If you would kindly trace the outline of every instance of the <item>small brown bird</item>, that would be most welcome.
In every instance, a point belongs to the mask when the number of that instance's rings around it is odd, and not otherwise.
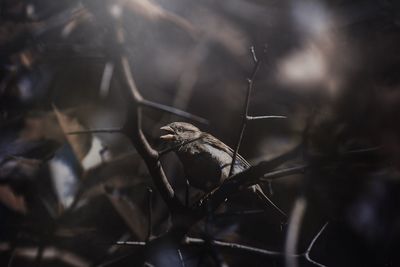
[[[205,192],[209,192],[218,187],[224,180],[228,178],[233,155],[233,150],[228,146],[210,134],[201,131],[196,127],[191,124],[183,122],[174,122],[160,128],[160,129],[168,133],[160,137],[162,140],[176,147],[175,152],[183,165],[185,174],[188,180],[190,185]],[[271,201],[265,194],[259,185],[255,185],[250,187],[264,203],[268,203],[274,207],[279,212],[286,217],[286,214]],[[239,173],[251,166],[244,158],[237,154],[232,175]]]

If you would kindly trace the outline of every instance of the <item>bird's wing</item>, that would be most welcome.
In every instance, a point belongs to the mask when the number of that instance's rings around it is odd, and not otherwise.
[[[226,153],[232,158],[234,153],[234,150],[218,139],[213,136],[209,134],[204,134],[203,140],[209,144],[210,145],[218,149],[220,149],[224,151]],[[251,165],[239,154],[237,154],[236,159],[235,165],[240,165],[244,167],[245,169],[250,167]]]

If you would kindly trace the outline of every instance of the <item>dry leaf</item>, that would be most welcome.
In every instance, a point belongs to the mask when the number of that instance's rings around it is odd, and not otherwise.
[[[81,131],[86,130],[79,122],[76,118],[72,118],[58,110],[56,106],[53,106],[53,109],[56,115],[58,121],[63,131],[77,158],[80,163],[84,159],[91,147],[92,139],[91,134],[69,135],[69,132]]]

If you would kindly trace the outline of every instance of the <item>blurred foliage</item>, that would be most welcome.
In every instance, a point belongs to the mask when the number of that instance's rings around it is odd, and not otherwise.
[[[323,223],[331,222],[312,249],[313,258],[327,266],[399,266],[400,214],[398,210],[400,191],[400,125],[396,122],[400,114],[400,5],[395,1],[287,0],[283,1],[233,0],[226,1],[140,0],[57,0],[1,0],[0,6],[0,266],[144,266],[150,262],[156,266],[269,266],[284,266],[284,259],[214,246],[207,242],[203,245],[175,247],[167,242],[154,251],[145,251],[144,247],[115,245],[118,240],[146,241],[165,232],[170,224],[169,211],[154,186],[145,165],[125,136],[118,133],[93,133],[69,136],[68,132],[122,127],[128,104],[120,90],[121,85],[114,77],[113,53],[119,49],[112,35],[114,27],[110,17],[119,16],[124,27],[129,58],[139,90],[147,99],[182,109],[210,120],[210,125],[198,125],[233,147],[240,128],[247,79],[253,63],[249,51],[250,45],[262,54],[264,62],[256,78],[249,111],[253,115],[285,115],[289,119],[248,122],[240,153],[253,164],[283,154],[304,141],[302,155],[285,163],[284,168],[300,162],[310,166],[303,175],[292,175],[264,185],[273,201],[289,213],[297,196],[304,195],[309,201],[300,236],[298,250],[303,252]],[[195,225],[189,234],[206,239],[214,238],[282,252],[287,229],[272,212],[257,212],[261,205],[244,193],[231,199],[215,213]],[[180,118],[144,108],[144,131],[154,146],[163,149],[158,138],[160,126]],[[181,165],[173,155],[162,157],[162,164],[179,197],[185,198],[186,185]],[[193,189],[189,200],[197,199],[200,193]],[[310,262],[300,259],[299,266],[310,266]],[[244,216],[235,211],[253,211]]]

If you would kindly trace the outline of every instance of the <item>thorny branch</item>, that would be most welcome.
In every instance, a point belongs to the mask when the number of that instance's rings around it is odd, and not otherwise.
[[[295,253],[288,254],[285,252],[276,251],[263,249],[247,245],[232,242],[228,242],[217,240],[212,240],[208,241],[200,238],[188,237],[188,236],[183,239],[182,243],[188,245],[203,245],[210,242],[214,245],[219,247],[233,249],[252,253],[266,256],[279,257],[283,257],[293,259],[304,257],[308,261],[313,264],[320,267],[326,267],[310,258],[310,254],[313,247],[316,242],[326,228],[329,223],[325,223],[323,226],[313,238],[309,244],[305,252],[299,254]],[[136,246],[146,246],[147,244],[146,242],[130,241],[119,241],[115,244],[121,245]]]
[[[247,83],[246,97],[242,117],[242,122],[240,131],[235,148],[233,155],[229,173],[229,176],[231,176],[233,172],[236,160],[242,141],[245,129],[248,121],[256,120],[269,119],[285,119],[287,116],[249,116],[248,112],[250,103],[250,98],[254,83],[254,81],[262,63],[262,60],[257,58],[254,47],[251,47],[250,49],[254,65],[250,78],[248,78]]]
[[[184,205],[176,195],[173,188],[169,182],[159,161],[160,154],[151,146],[143,132],[141,122],[142,116],[141,107],[141,103],[149,103],[142,96],[137,88],[127,56],[123,53],[125,39],[123,36],[122,24],[118,22],[119,18],[116,18],[116,33],[118,42],[121,47],[119,50],[117,69],[117,75],[122,84],[125,95],[133,103],[129,107],[126,121],[122,131],[131,140],[138,152],[143,158],[157,188],[164,200],[167,204],[173,216],[178,214],[185,217],[189,215],[190,220],[184,220],[184,224],[189,227],[198,220],[204,217],[207,213],[204,213],[207,201],[202,201],[199,206],[200,209],[190,210]],[[249,169],[238,176],[228,180],[233,182],[227,183],[216,190],[218,198],[212,198],[213,207],[216,208],[234,190],[224,190],[227,186],[237,184],[232,188],[237,188],[241,180],[246,180],[246,183],[254,183],[267,172],[271,170],[271,166],[267,163],[261,163],[256,166]],[[247,116],[249,97],[252,86],[252,81],[249,84],[248,96],[246,102],[246,116]],[[256,66],[250,81],[254,79],[261,61],[256,61]],[[166,110],[158,105],[151,105],[155,108],[164,111]],[[177,116],[182,114],[173,109],[168,109],[174,111]],[[288,172],[283,172],[282,175],[293,172],[293,169]],[[239,147],[237,145],[236,150],[236,155]],[[191,116],[192,119],[197,117]]]
[[[208,120],[181,110],[145,99],[137,88],[129,61],[126,53],[124,32],[120,17],[114,15],[116,46],[120,49],[116,49],[115,57],[112,62],[115,66],[115,74],[121,85],[123,93],[129,101],[126,120],[122,128],[116,128],[71,132],[67,134],[104,133],[121,133],[126,135],[132,143],[145,162],[156,187],[171,212],[173,225],[171,231],[177,240],[181,240],[193,224],[206,216],[209,211],[213,211],[228,197],[247,187],[263,181],[268,181],[290,175],[304,172],[307,166],[300,166],[279,170],[271,171],[278,167],[272,162],[262,162],[224,181],[222,185],[214,191],[210,193],[190,208],[178,198],[166,175],[160,162],[160,157],[176,148],[172,148],[159,152],[152,147],[142,130],[142,108],[147,107],[201,123],[207,124]],[[251,50],[254,65],[253,70],[248,81],[241,128],[232,158],[229,175],[232,175],[233,169],[243,137],[246,126],[249,121],[268,119],[282,119],[286,116],[252,116],[248,114],[251,94],[256,76],[263,61],[257,59],[253,46]],[[291,254],[261,249],[234,243],[212,240],[212,245],[242,250],[265,255],[274,256],[304,257],[310,262],[317,265],[319,264],[310,259],[309,254],[316,240],[323,231],[324,227],[313,240],[305,253],[301,254]],[[151,195],[149,191],[149,225],[147,237],[147,242],[118,242],[118,244],[126,244],[140,246],[146,246],[158,238],[151,240],[151,226],[152,222],[151,211]],[[202,239],[186,237],[182,243],[189,245],[203,244],[207,241]],[[173,233],[174,228],[180,230]],[[190,142],[197,141],[197,139],[188,141]]]
[[[122,24],[117,22],[119,18],[116,18],[116,33],[118,42],[121,47],[117,56],[117,60],[118,64],[116,64],[117,74],[123,88],[123,92],[130,101],[126,121],[122,131],[131,141],[139,153],[143,158],[157,188],[170,210],[173,221],[172,229],[179,229],[180,234],[176,234],[175,238],[179,238],[183,237],[190,227],[196,222],[206,216],[208,208],[214,210],[229,196],[248,186],[258,183],[260,178],[266,173],[270,172],[272,165],[268,162],[262,162],[255,166],[226,180],[220,187],[198,203],[191,209],[187,208],[176,195],[174,190],[169,182],[159,161],[160,154],[151,146],[143,132],[141,123],[142,117],[142,103],[149,103],[142,96],[137,88],[127,56],[124,53],[124,43],[125,39],[123,36]],[[254,79],[262,61],[257,61],[249,82],[245,108],[244,125],[246,125],[248,113],[250,94]],[[272,174],[269,179],[280,177],[304,171],[304,166],[296,169],[291,169]],[[242,132],[235,150],[234,159],[237,155],[243,134]],[[166,109],[157,105],[151,106],[164,112]],[[176,112],[172,108],[167,110],[173,110],[177,116],[183,113]],[[255,57],[254,50],[252,50],[254,59]],[[194,115],[189,118],[196,118]]]
[[[301,174],[306,170],[307,166],[298,166],[290,168],[268,172],[271,168],[270,162],[265,161],[249,168],[242,172],[232,176],[230,179],[225,180],[223,184],[218,188],[214,191],[210,193],[198,202],[198,206],[200,210],[205,209],[205,207],[209,206],[211,210],[215,210],[226,198],[228,196],[234,195],[245,188],[258,183],[263,179],[267,181],[295,174]]]
[[[114,17],[116,26],[115,33],[119,48],[115,60],[117,78],[121,83],[123,91],[130,101],[126,121],[122,128],[116,128],[69,132],[68,134],[103,133],[121,133],[126,135],[130,140],[144,160],[156,186],[173,216],[180,216],[191,219],[184,222],[184,227],[182,232],[176,235],[180,240],[195,222],[203,218],[210,210],[214,210],[229,196],[238,192],[244,188],[262,182],[304,172],[308,166],[300,166],[279,170],[272,171],[276,166],[270,162],[262,162],[228,179],[217,189],[209,194],[190,209],[176,196],[175,192],[167,178],[159,160],[161,156],[177,148],[175,147],[159,152],[152,147],[142,130],[142,108],[147,107],[201,123],[208,124],[208,120],[179,109],[145,99],[141,94],[136,85],[125,49],[125,39],[120,18]],[[313,239],[305,252],[301,254],[292,253],[293,247],[297,244],[297,240],[287,242],[289,247],[285,252],[272,251],[235,243],[231,243],[217,240],[211,240],[212,245],[245,251],[270,256],[286,256],[288,263],[291,258],[303,257],[311,263],[321,267],[325,266],[310,259],[310,253],[315,243],[328,224],[325,224]],[[232,159],[229,176],[232,176],[233,169],[243,137],[248,121],[268,119],[284,119],[286,116],[252,116],[248,114],[251,94],[256,76],[263,61],[257,59],[253,46],[251,50],[254,65],[252,73],[248,81],[241,128]],[[89,265],[84,259],[52,247],[38,248],[37,254],[33,254],[31,249],[19,248],[15,249],[14,254],[23,257],[48,260],[56,258],[73,266],[85,266]],[[147,242],[139,242],[129,241],[116,243],[140,246],[145,246],[151,243],[152,211],[152,192],[149,188],[149,205]],[[197,238],[185,237],[182,242],[187,245],[206,244],[206,240]],[[65,23],[64,13],[52,20],[51,27]],[[40,35],[51,26],[36,29],[35,35]],[[292,213],[294,225],[300,225],[301,216],[296,219],[295,213]],[[182,227],[182,221],[173,220],[173,226]],[[182,254],[180,250],[178,251],[183,267],[184,263]],[[180,145],[181,146],[196,141],[196,138]],[[299,230],[288,230],[295,235]],[[85,8],[82,12],[87,12]]]

